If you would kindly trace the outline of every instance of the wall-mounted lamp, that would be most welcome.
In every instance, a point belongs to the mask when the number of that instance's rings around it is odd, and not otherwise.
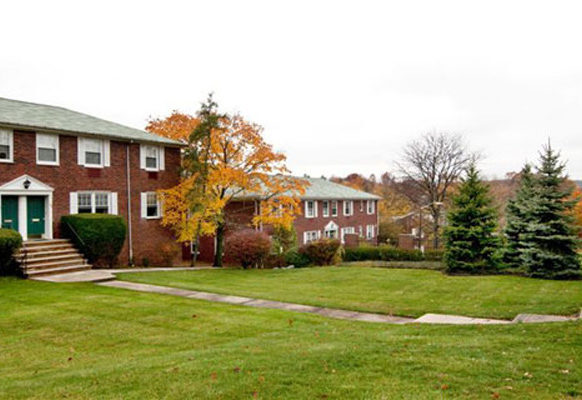
[[[31,181],[27,178],[23,183],[23,185],[25,189],[29,189],[30,185],[31,185]]]

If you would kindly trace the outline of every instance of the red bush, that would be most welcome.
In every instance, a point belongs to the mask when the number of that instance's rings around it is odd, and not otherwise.
[[[264,261],[269,254],[271,249],[271,240],[269,236],[263,232],[252,230],[243,230],[232,233],[227,237],[225,245],[225,254],[228,258],[241,264],[243,268],[256,267],[262,267]]]
[[[341,261],[341,257],[342,249],[340,241],[335,239],[321,239],[308,243],[300,248],[300,253],[308,257],[313,265],[334,265]]]

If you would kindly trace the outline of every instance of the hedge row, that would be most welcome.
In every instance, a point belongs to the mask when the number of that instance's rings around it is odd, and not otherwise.
[[[16,261],[14,257],[15,252],[22,246],[22,237],[17,231],[9,229],[0,229],[0,275],[6,275],[14,273],[16,270]]]
[[[71,239],[75,245],[87,258],[90,263],[99,266],[105,266],[112,267],[115,263],[125,241],[126,235],[126,225],[124,221],[120,216],[105,214],[75,214],[61,217],[62,226],[65,236]]]
[[[438,250],[426,250],[424,253],[419,250],[411,250],[395,248],[390,246],[380,246],[376,247],[366,246],[353,248],[345,248],[343,259],[345,261],[440,261],[442,258],[442,251]]]

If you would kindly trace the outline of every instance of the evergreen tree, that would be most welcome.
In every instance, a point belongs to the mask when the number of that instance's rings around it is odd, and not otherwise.
[[[520,175],[520,186],[516,194],[515,198],[509,201],[506,210],[506,225],[504,230],[506,242],[503,259],[504,263],[507,267],[516,268],[522,267],[521,253],[525,245],[523,235],[529,222],[535,217],[534,209],[537,203],[537,192],[535,177],[530,164],[526,164],[523,168]]]
[[[520,257],[530,276],[535,277],[553,279],[567,279],[579,277],[581,272],[577,251],[579,241],[574,223],[572,211],[576,201],[570,199],[573,189],[566,181],[567,177],[564,174],[565,164],[559,161],[560,155],[547,144],[540,155],[540,165],[537,169],[535,205],[529,210],[532,214],[526,223],[525,230],[521,236],[523,239],[521,244]]]
[[[457,194],[452,198],[453,206],[448,215],[448,225],[445,230],[445,253],[444,257],[448,272],[459,273],[477,273],[492,272],[497,269],[499,262],[499,238],[495,233],[497,225],[497,213],[492,204],[492,200],[489,193],[489,188],[481,179],[474,163],[471,163],[466,171],[466,176],[462,181]]]

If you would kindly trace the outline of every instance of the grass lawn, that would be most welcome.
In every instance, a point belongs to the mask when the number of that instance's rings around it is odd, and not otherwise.
[[[353,267],[324,267],[286,270],[210,270],[132,273],[119,275],[119,279],[220,293],[232,294],[312,305],[417,317],[425,313],[451,313],[469,316],[513,319],[518,313],[542,313],[568,315],[578,313],[582,307],[582,281],[551,281],[509,276],[451,277],[436,271]]]
[[[582,322],[504,326],[400,326],[335,320],[313,315],[212,303],[170,296],[141,293],[86,284],[56,284],[0,278],[0,398],[135,399],[156,398],[179,399],[217,398],[228,399],[278,398],[285,399],[370,399],[513,398],[555,399],[582,396]]]

